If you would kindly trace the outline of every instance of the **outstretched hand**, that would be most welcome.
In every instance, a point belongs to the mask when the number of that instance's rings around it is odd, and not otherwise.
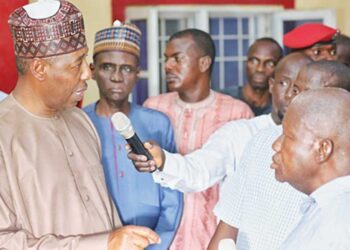
[[[136,169],[141,172],[152,172],[156,170],[157,169],[162,170],[164,164],[165,158],[164,152],[163,151],[159,145],[155,142],[153,142],[149,141],[144,143],[145,148],[149,151],[153,158],[152,160],[147,160],[147,157],[144,155],[138,155],[131,151],[131,148],[129,144],[126,145],[126,150],[128,153],[128,158],[133,161],[133,163]]]

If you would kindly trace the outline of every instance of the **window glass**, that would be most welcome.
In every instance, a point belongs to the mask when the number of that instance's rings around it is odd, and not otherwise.
[[[221,89],[220,88],[220,76],[219,69],[220,71],[219,62],[215,62],[214,65],[213,72],[212,70],[211,85],[212,89],[217,90]]]
[[[213,18],[209,20],[209,28],[211,32],[211,35],[218,35],[219,33],[219,21],[220,20],[216,19]]]
[[[242,33],[245,35],[249,35],[249,19],[247,18],[242,18]]]
[[[137,82],[133,91],[132,92],[132,100],[133,102],[141,105],[148,97],[148,79],[144,78],[140,78]]]
[[[224,29],[224,34],[227,35],[234,35],[238,34],[238,26],[237,28],[238,23],[237,18],[225,18],[223,19]]]
[[[178,31],[180,29],[179,24],[179,20],[165,20],[165,30],[166,36],[170,36],[174,33]]]
[[[224,53],[225,57],[236,56],[238,56],[238,41],[235,39],[225,39],[224,42]]]
[[[226,62],[224,63],[225,75],[225,88],[226,88],[238,85],[239,72],[238,71],[238,63],[237,61],[233,61],[231,62]]]
[[[142,34],[141,40],[140,51],[140,66],[142,70],[146,70],[148,69],[147,62],[148,55],[147,50],[147,27],[146,20],[133,20],[132,23],[134,23],[140,30]]]

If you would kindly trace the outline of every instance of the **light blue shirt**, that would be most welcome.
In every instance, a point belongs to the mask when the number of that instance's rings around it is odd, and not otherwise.
[[[350,250],[350,176],[345,176],[333,180],[320,187],[311,194],[307,202],[302,206],[305,213],[300,222],[288,237],[285,242],[281,245],[280,249],[285,250],[296,250],[300,249],[305,250],[311,249],[324,250]]]
[[[183,205],[183,197],[182,193],[161,186],[153,181],[152,174],[148,173],[141,173],[136,170],[132,162],[128,159],[125,148],[126,141],[119,133],[114,130],[110,118],[98,116],[95,111],[96,102],[84,108],[84,110],[90,118],[94,124],[100,137],[102,146],[102,158],[106,182],[109,191],[118,210],[119,215],[124,225],[137,225],[149,227],[157,232],[160,236],[161,240],[161,244],[151,246],[146,249],[168,249],[174,237],[181,218]],[[175,152],[176,149],[173,130],[169,119],[163,113],[130,103],[131,107],[128,116],[136,133],[139,137],[141,141],[155,140],[161,147],[171,152]]]
[[[295,189],[287,183],[278,182],[275,178],[275,171],[270,168],[274,152],[272,148],[273,142],[281,135],[282,131],[281,126],[273,125],[263,130],[260,130],[251,140],[247,145],[243,153],[239,167],[231,179],[232,183],[231,188],[231,196],[226,198],[232,201],[230,206],[231,216],[227,217],[228,221],[224,220],[226,223],[239,229],[236,245],[238,250],[272,250],[277,249],[297,224],[302,216],[300,212],[300,205],[307,196]]]
[[[6,96],[7,98],[7,94],[1,91],[0,92],[0,101],[2,101]]]

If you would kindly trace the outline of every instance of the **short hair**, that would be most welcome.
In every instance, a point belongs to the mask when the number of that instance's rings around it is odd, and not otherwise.
[[[34,58],[32,59],[24,58],[16,56],[15,59],[16,67],[19,75],[21,76],[25,75],[28,71],[28,68],[30,63]],[[39,59],[45,60],[52,64],[56,62],[56,59],[60,56],[52,56],[48,57],[44,57]]]
[[[28,60],[25,59],[17,56],[15,58],[16,67],[19,75],[21,75],[21,76],[26,74],[28,67]]]
[[[338,46],[339,45],[350,46],[350,38],[347,36],[342,34],[338,34],[340,35],[335,36],[336,45]]]
[[[348,91],[350,91],[350,68],[345,65],[342,63],[335,61],[322,60],[320,61],[316,61],[309,64],[308,63],[308,68],[313,69],[317,69],[318,71],[327,72],[331,75],[335,77],[335,82],[332,82],[332,86],[330,87],[335,87],[342,88]]]
[[[258,42],[266,42],[273,43],[277,48],[278,52],[279,56],[278,54],[278,58],[277,62],[278,61],[283,57],[283,50],[280,44],[274,39],[270,37],[264,37],[260,38],[256,40],[255,41],[249,48],[248,51],[248,55],[253,46],[254,45]]]
[[[350,66],[350,38],[345,35],[340,34],[335,37],[336,47],[337,45],[337,51],[338,61],[339,61],[347,65],[348,66]],[[339,48],[342,48],[340,52],[339,49]]]
[[[212,72],[215,59],[215,46],[213,41],[211,37],[208,33],[201,30],[195,29],[186,29],[175,33],[170,37],[168,41],[170,41],[174,39],[190,36],[195,43],[205,56],[209,56],[211,59],[211,64],[209,68],[209,74],[210,76]]]

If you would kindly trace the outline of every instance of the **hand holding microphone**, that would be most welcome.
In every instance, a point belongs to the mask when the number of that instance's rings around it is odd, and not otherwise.
[[[130,147],[132,151],[128,155],[129,159],[133,161],[134,165],[138,171],[143,172],[153,172],[158,168],[163,165],[164,159],[164,154],[162,150],[157,143],[146,142],[147,149],[143,144],[135,132],[128,117],[122,112],[117,112],[111,116],[112,123],[117,132],[121,134],[128,143],[127,147]]]

